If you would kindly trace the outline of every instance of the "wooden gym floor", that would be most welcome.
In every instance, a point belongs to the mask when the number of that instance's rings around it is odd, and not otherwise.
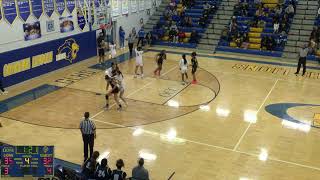
[[[154,57],[160,48],[153,47],[144,54],[145,79],[133,78],[135,59],[128,60],[126,52],[118,58],[122,62],[119,66],[125,77],[126,90],[125,95],[130,105],[119,113],[113,105],[108,112],[103,109],[104,104],[105,84],[103,67],[96,65],[97,59],[93,58],[9,88],[9,95],[0,97],[6,108],[2,108],[0,121],[3,126],[0,130],[0,142],[16,145],[54,145],[56,157],[77,164],[81,164],[83,145],[78,127],[84,111],[89,111],[98,128],[95,149],[109,159],[109,164],[113,169],[116,159],[121,158],[125,161],[125,171],[131,176],[131,168],[136,165],[137,157],[142,156],[146,158],[146,167],[150,172],[151,178],[155,180],[165,180],[175,171],[174,180],[219,179],[235,180],[278,179],[306,179],[313,180],[320,179],[320,157],[318,153],[320,149],[320,103],[319,89],[320,69],[317,64],[311,64],[305,77],[294,75],[295,63],[291,61],[225,54],[199,54],[198,60],[200,67],[198,74],[199,84],[181,85],[178,64],[182,53],[191,54],[190,50],[166,48],[168,52],[161,78],[154,78],[152,72],[155,67]],[[189,82],[192,77],[189,71]]]

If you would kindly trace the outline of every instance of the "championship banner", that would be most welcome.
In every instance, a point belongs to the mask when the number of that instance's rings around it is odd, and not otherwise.
[[[56,8],[57,13],[61,16],[63,13],[65,9],[65,1],[63,0],[55,0]]]
[[[95,56],[97,55],[96,32],[92,31],[79,34],[34,45],[11,51],[0,53],[0,66],[3,77],[2,81],[4,86],[7,87],[53,71],[79,62]]]
[[[66,3],[66,7],[70,14],[72,14],[73,10],[74,12],[75,6],[75,0],[66,0],[65,5]]]
[[[144,6],[146,5],[144,5],[145,1],[143,0],[139,0],[139,10],[142,11],[144,10]]]
[[[40,23],[38,20],[37,22],[31,23],[27,23],[23,24],[24,36],[25,41],[27,41],[37,39],[41,37],[41,32]]]
[[[40,18],[43,12],[42,3],[42,1],[38,0],[30,0],[31,4],[31,10],[34,16],[38,19]]]
[[[128,0],[121,0],[122,2],[121,1],[122,9],[122,14],[128,14],[129,12],[129,4]]]
[[[84,2],[84,0],[76,0],[77,14],[77,20],[78,26],[82,31],[86,25],[86,20],[85,18],[86,14],[85,14],[86,12]]]
[[[152,7],[153,0],[152,2],[152,0],[149,0],[145,1],[146,5],[145,3],[146,9],[151,9]]]
[[[45,14],[49,17],[51,17],[54,11],[54,4],[53,0],[43,0],[43,6]]]
[[[17,16],[16,5],[15,0],[2,0],[3,14],[4,18],[8,21],[8,23],[12,24],[16,18]]]
[[[119,3],[118,1],[120,0],[111,0],[112,15],[113,17],[116,16],[120,15],[120,14],[119,10],[120,12]]]
[[[138,7],[137,6],[137,0],[131,0],[131,12],[137,12]]]
[[[17,0],[17,5],[20,18],[25,22],[25,20],[26,22],[31,13],[30,12],[30,7],[29,0]]]

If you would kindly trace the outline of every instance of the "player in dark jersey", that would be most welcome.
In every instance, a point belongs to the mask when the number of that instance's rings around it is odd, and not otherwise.
[[[98,167],[95,173],[95,179],[98,180],[108,180],[110,179],[112,174],[112,170],[108,167],[108,160],[104,158],[104,159],[101,160],[101,164]]]
[[[99,156],[100,155],[98,151],[94,151],[92,156],[91,158],[86,160],[83,165],[82,168],[82,174],[88,179],[94,178],[95,170],[96,172],[97,163],[97,159]]]
[[[165,50],[162,50],[156,57],[157,68],[154,70],[154,75],[157,76],[157,75],[160,76],[160,73],[162,69],[163,61],[166,60],[166,54]]]
[[[116,165],[117,169],[113,170],[112,173],[111,180],[125,180],[127,175],[126,172],[122,171],[121,168],[124,167],[124,163],[122,159],[118,159],[120,160],[117,160]]]
[[[111,90],[108,91],[108,89],[107,89],[107,93],[105,97],[106,99],[106,108],[108,111],[109,107],[109,96],[113,94],[114,96],[115,102],[117,103],[118,107],[117,111],[122,109],[122,106],[119,101],[118,94],[120,91],[119,84],[118,86],[117,82],[115,78],[110,78],[110,77],[106,75],[105,78],[105,79],[111,86]],[[115,72],[112,72],[112,74],[115,74]]]
[[[192,52],[191,57],[192,57],[191,61],[192,71],[193,79],[192,83],[195,84],[197,83],[196,74],[196,73],[198,66],[198,62],[196,56],[197,56],[196,52]]]

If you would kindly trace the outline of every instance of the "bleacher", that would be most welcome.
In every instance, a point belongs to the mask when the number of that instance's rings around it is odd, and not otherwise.
[[[215,51],[223,51],[250,54],[268,56],[281,57],[286,41],[287,37],[293,17],[292,15],[290,16],[286,15],[285,9],[289,4],[292,0],[287,0],[281,5],[278,0],[262,0],[261,5],[254,4],[254,0],[242,0],[236,5],[233,18],[230,23],[233,21],[237,24],[236,31],[242,34],[247,34],[249,38],[246,40],[237,40],[234,35],[232,36],[230,26],[225,28],[229,28],[227,38],[221,38],[217,47]],[[286,29],[281,32],[274,32],[274,19],[278,19],[279,25],[279,29]],[[274,10],[277,5],[282,6],[282,11],[277,18]],[[239,10],[240,6],[246,7],[246,13],[242,14]],[[285,25],[281,26],[281,20],[286,16],[288,18]],[[262,11],[263,16],[256,16],[256,12],[259,11],[260,6]],[[272,44],[272,48],[266,47],[266,44]],[[245,47],[241,44],[244,42],[247,44]],[[262,25],[258,24],[261,23]]]
[[[162,16],[156,26],[153,27],[152,33],[153,37],[158,37],[157,40],[153,40],[153,44],[157,45],[172,46],[187,48],[193,48],[197,47],[197,42],[200,38],[202,33],[204,33],[210,21],[213,17],[214,13],[210,13],[206,24],[203,28],[199,23],[199,19],[203,16],[204,12],[204,4],[207,2],[212,6],[218,7],[220,0],[195,0],[195,4],[189,8],[185,9],[184,17],[192,17],[192,27],[183,26],[182,19],[179,15],[183,8],[182,1],[180,0],[176,0],[178,16],[172,16],[172,23],[177,26],[177,30],[184,32],[185,36],[180,42],[172,42],[169,36],[170,28],[165,28],[165,24],[169,22]],[[197,38],[195,42],[190,40],[191,35],[194,30],[197,34]],[[167,8],[171,7],[169,4]]]

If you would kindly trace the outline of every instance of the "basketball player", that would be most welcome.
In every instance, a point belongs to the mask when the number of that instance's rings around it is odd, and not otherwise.
[[[117,169],[113,170],[112,173],[111,180],[125,180],[127,175],[126,172],[122,171],[121,168],[124,167],[124,163],[122,159],[118,159],[120,160],[117,160],[116,165]]]
[[[111,57],[112,59],[116,57],[116,43],[115,45],[113,41],[112,41],[109,46],[111,54]]]
[[[136,62],[135,73],[134,78],[136,78],[139,74],[137,72],[140,66],[140,69],[141,77],[142,79],[144,75],[143,72],[143,52],[141,47],[139,47],[135,49],[136,57]]]
[[[113,76],[113,72],[117,69],[117,64],[116,64],[112,62],[111,65],[112,66],[105,71],[105,75],[109,77],[109,79],[112,79],[114,75]],[[110,81],[107,81],[106,91],[107,90],[108,91],[110,83]]]
[[[98,48],[99,60],[99,64],[100,64],[104,63],[105,59],[104,60],[105,56],[105,46],[104,37],[102,32],[100,32],[99,37],[97,39]]]
[[[193,79],[192,83],[195,84],[197,83],[196,74],[196,73],[198,66],[198,62],[196,56],[197,56],[196,52],[194,52],[191,54],[192,60],[191,58],[192,73]]]
[[[122,108],[122,106],[119,101],[118,96],[120,89],[118,86],[117,82],[116,82],[115,78],[110,78],[110,77],[106,75],[105,78],[108,83],[108,80],[111,86],[111,90],[107,91],[107,93],[105,97],[106,99],[106,108],[108,111],[109,107],[109,96],[113,95],[116,103],[117,103],[118,107],[117,110],[119,110],[119,112]]]
[[[185,53],[184,55],[183,53],[182,58],[180,61],[179,65],[182,77],[182,84],[184,85],[188,82],[186,81],[185,80],[184,76],[185,76],[187,80],[188,79],[188,75],[187,73],[188,67],[188,63],[186,57]]]
[[[127,104],[127,103],[123,96],[124,95],[125,87],[124,82],[124,78],[122,73],[119,68],[117,68],[115,74],[116,72],[115,78],[118,84],[120,92],[119,98],[125,103],[126,106]]]
[[[105,158],[101,160],[101,164],[98,167],[95,173],[95,179],[98,180],[109,180],[111,177],[112,171],[108,165],[108,160]]]
[[[160,73],[162,69],[163,61],[166,60],[166,54],[165,50],[162,50],[156,57],[157,68],[155,69],[154,74],[156,76],[158,75],[160,78]]]

